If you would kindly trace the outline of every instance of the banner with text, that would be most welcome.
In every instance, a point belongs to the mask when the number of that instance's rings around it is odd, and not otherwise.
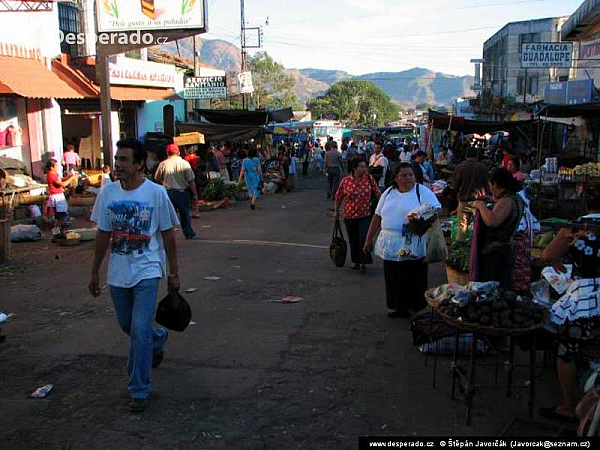
[[[123,32],[135,30],[193,29],[202,29],[206,27],[206,1],[198,0],[139,0],[97,0],[97,32]]]
[[[521,68],[570,68],[572,59],[573,43],[559,42],[553,43],[523,43],[521,49]]]
[[[189,77],[185,79],[184,84],[183,99],[212,99],[227,98],[227,87],[226,76],[207,76],[203,77]]]

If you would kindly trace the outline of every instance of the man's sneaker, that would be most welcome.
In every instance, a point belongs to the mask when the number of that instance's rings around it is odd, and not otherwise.
[[[129,406],[131,412],[134,413],[140,413],[144,411],[148,405],[149,399],[148,397],[144,398],[136,398],[130,397]]]

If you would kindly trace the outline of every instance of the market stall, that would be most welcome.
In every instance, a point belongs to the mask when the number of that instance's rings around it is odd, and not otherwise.
[[[454,348],[451,367],[452,375],[451,399],[455,399],[457,383],[462,387],[466,409],[466,422],[469,426],[472,420],[473,400],[477,390],[481,388],[476,382],[478,359],[482,352],[477,350],[479,343],[485,340],[487,344],[494,342],[503,344],[508,340],[508,353],[504,366],[506,370],[506,390],[508,399],[512,397],[512,392],[515,387],[513,373],[515,366],[515,338],[530,340],[528,369],[529,373],[528,396],[529,417],[533,416],[535,403],[536,331],[542,328],[545,310],[529,300],[518,297],[514,292],[501,290],[497,282],[478,283],[472,282],[463,286],[453,283],[429,290],[425,295],[431,310],[432,322],[434,314],[439,316],[448,325],[453,328]],[[469,347],[468,372],[463,368],[458,359],[460,338],[465,335],[469,336]],[[496,380],[495,387],[498,388],[498,367],[500,362],[496,359]],[[437,350],[433,356],[437,359]]]

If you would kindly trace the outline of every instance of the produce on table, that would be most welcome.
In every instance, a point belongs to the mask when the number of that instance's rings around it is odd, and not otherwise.
[[[461,307],[457,302],[450,300],[445,300],[440,303],[439,312],[444,315],[471,324],[498,328],[515,329],[525,329],[533,327],[541,323],[543,319],[542,309],[530,301],[524,300],[519,300],[515,292],[498,289],[497,294],[491,297],[491,301],[482,302],[477,300],[477,296],[474,295],[469,302]]]
[[[554,233],[552,232],[548,232],[541,234],[537,234],[534,238],[532,243],[532,247],[539,248],[544,248],[550,244],[550,243],[554,238]]]
[[[584,176],[590,178],[598,178],[600,173],[600,163],[585,163],[587,164],[579,165],[575,166],[573,173],[578,176]]]

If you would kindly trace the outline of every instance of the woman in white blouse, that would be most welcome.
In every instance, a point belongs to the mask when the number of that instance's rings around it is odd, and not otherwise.
[[[387,314],[391,317],[410,317],[409,310],[417,311],[426,306],[424,296],[428,281],[428,266],[425,261],[426,253],[426,235],[420,236],[412,233],[408,226],[408,213],[421,204],[427,203],[438,209],[442,207],[434,194],[427,187],[417,184],[412,166],[408,163],[400,163],[394,172],[394,183],[381,196],[370,226],[365,243],[365,250],[372,250],[375,235],[380,231],[375,247],[375,254],[383,259],[387,306],[393,311]]]

